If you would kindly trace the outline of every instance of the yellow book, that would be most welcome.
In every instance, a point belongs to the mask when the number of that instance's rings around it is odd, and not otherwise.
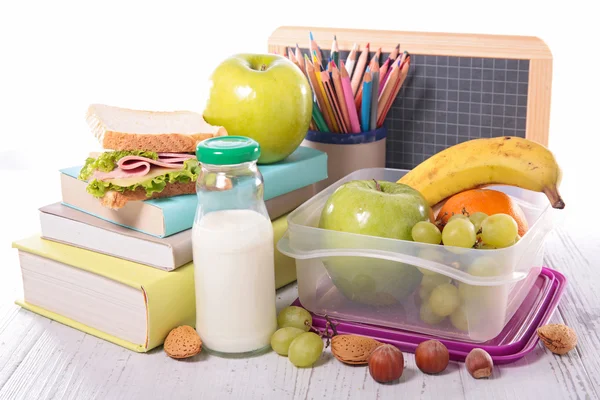
[[[171,329],[181,325],[195,326],[195,304],[193,264],[189,263],[173,271],[164,271],[114,257],[43,239],[38,234],[28,238],[14,242],[13,247],[18,249],[23,279],[24,299],[15,302],[24,308],[61,323],[137,352],[145,352],[161,345]]]
[[[193,266],[192,261],[173,271],[165,271],[123,259],[44,239],[39,234],[12,243],[18,249],[23,279],[24,298],[15,302],[26,309],[63,324],[137,352],[146,352],[162,344],[170,330],[181,325],[195,326],[195,300]],[[296,280],[295,261],[279,252],[275,246],[275,270],[276,288],[281,287]],[[274,246],[287,231],[287,214],[273,221]]]

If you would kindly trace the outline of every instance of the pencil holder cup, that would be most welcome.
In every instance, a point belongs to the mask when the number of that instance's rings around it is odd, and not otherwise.
[[[355,171],[366,168],[384,168],[386,163],[386,142],[387,128],[383,126],[375,130],[354,134],[322,132],[309,130],[301,146],[310,147],[327,153],[328,159],[328,178],[324,180],[314,184],[315,194],[326,188],[338,180]]]

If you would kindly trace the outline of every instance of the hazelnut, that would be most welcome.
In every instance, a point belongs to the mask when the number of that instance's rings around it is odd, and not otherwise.
[[[465,360],[465,364],[468,371],[473,377],[477,379],[482,378],[486,378],[491,376],[493,367],[493,361],[490,355],[484,350],[480,348],[474,348],[467,356]]]
[[[415,350],[415,359],[417,367],[424,373],[435,374],[445,370],[449,362],[449,353],[447,348],[444,344],[437,340],[432,339],[420,343]]]
[[[389,344],[384,344],[372,351],[368,358],[369,371],[374,380],[380,383],[388,383],[400,378],[403,372],[404,366],[404,360],[403,353],[397,348]]]

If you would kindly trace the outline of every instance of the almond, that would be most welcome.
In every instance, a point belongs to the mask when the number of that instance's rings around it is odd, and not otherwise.
[[[577,346],[577,335],[573,329],[563,324],[548,324],[537,329],[537,334],[545,346],[553,353],[561,355],[565,354]]]
[[[173,329],[169,333],[164,342],[164,350],[169,357],[179,359],[190,357],[200,353],[202,346],[202,341],[194,328],[190,326],[184,325]]]
[[[368,337],[356,335],[335,335],[331,341],[331,350],[334,356],[340,361],[347,364],[356,365],[367,364],[369,356],[374,349],[384,344],[383,343]]]

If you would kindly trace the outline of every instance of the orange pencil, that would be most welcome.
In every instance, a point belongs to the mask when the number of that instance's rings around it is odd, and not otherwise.
[[[406,56],[404,61],[398,69],[399,74],[390,96],[385,105],[384,110],[381,116],[379,114],[379,106],[378,109],[377,125],[378,127],[382,125],[392,105],[404,82],[408,74],[410,66],[410,56]]]
[[[369,68],[371,71],[371,73],[373,73],[376,67],[378,72],[379,72],[379,56],[378,54],[381,54],[381,47],[378,52],[372,59],[370,63],[369,64]],[[363,85],[360,85],[357,93],[355,97],[355,105],[357,110],[360,110],[362,101],[362,97]]]
[[[370,45],[368,42],[366,46],[362,52],[356,64],[355,70],[351,81],[351,85],[353,92],[353,96],[355,96],[358,90],[358,88],[362,80],[364,72],[366,68],[370,50]]]
[[[326,107],[325,99],[323,98],[323,94],[320,89],[316,76],[316,72],[314,67],[306,55],[304,55],[305,59],[305,63],[307,75],[309,79],[310,84],[317,101],[317,104],[329,129],[332,131],[333,125]]]
[[[339,104],[346,129],[346,133],[351,133],[351,124],[348,110],[344,95],[343,86],[340,71],[335,65],[331,65],[331,74],[332,80],[334,84],[335,91],[337,98]],[[343,61],[340,61],[340,66],[343,67]]]
[[[334,116],[339,127],[341,133],[347,133],[348,131],[343,119],[343,115],[335,93],[330,79],[329,72],[325,71],[321,71],[321,77],[327,94],[331,104],[334,112]]]
[[[399,64],[400,66],[401,60],[399,59],[395,61],[389,73],[383,89],[379,96],[378,103],[377,121],[379,122],[382,114],[383,114],[386,105],[393,92],[394,86],[398,79],[400,71]]]

